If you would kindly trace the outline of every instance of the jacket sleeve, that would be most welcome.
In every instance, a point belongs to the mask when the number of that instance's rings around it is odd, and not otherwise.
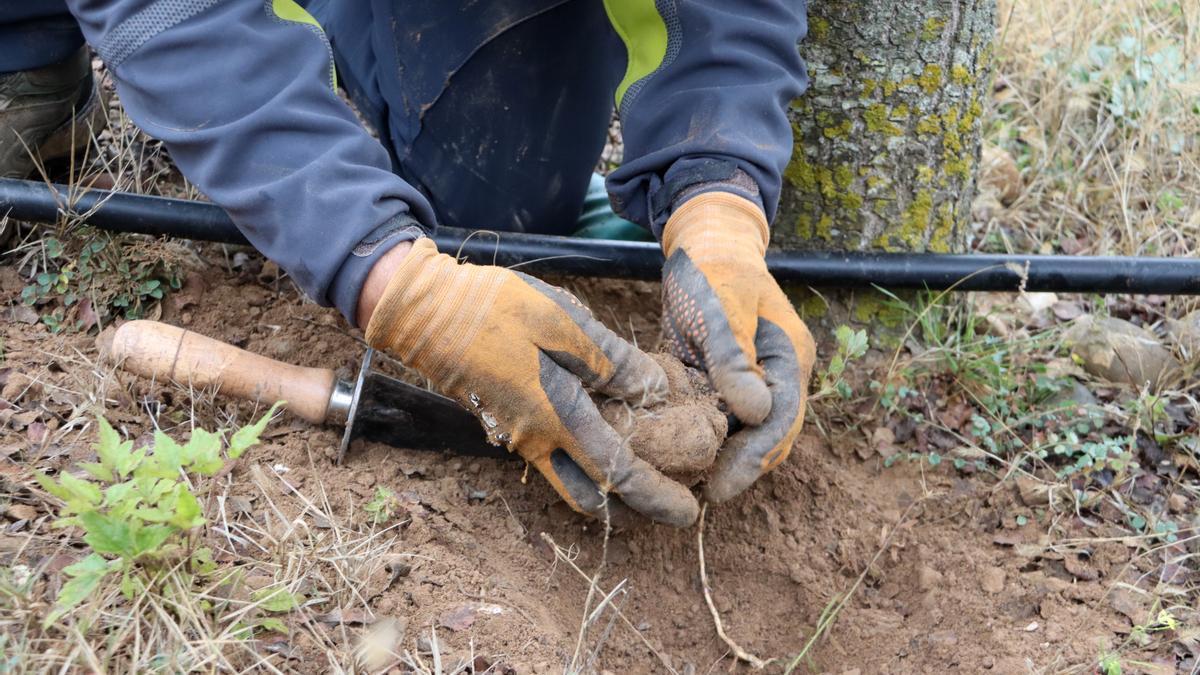
[[[377,244],[420,236],[420,226],[433,227],[435,217],[425,198],[391,172],[387,151],[367,133],[335,91],[336,76],[329,44],[317,22],[292,0],[67,0],[88,39],[112,73],[125,110],[146,133],[163,141],[183,174],[214,202],[224,208],[255,247],[290,273],[302,289],[321,304],[336,304],[352,321],[357,295],[372,261],[388,247]]]
[[[625,150],[623,165],[609,176],[607,184],[615,210],[626,218],[650,227],[658,237],[674,205],[697,193],[716,189],[730,191],[759,202],[772,221],[779,201],[783,171],[792,155],[792,129],[786,113],[791,102],[806,90],[808,79],[797,45],[807,32],[805,0],[604,0],[610,21],[626,46],[629,57],[625,76],[616,93]]]

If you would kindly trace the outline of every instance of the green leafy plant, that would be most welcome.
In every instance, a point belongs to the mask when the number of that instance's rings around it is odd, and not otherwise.
[[[68,577],[44,623],[51,624],[89,597],[109,575],[121,575],[120,591],[128,598],[152,585],[158,573],[182,563],[188,571],[203,574],[215,570],[210,549],[196,546],[196,531],[206,523],[200,503],[191,490],[189,478],[214,475],[224,467],[227,459],[236,459],[256,443],[280,404],[275,405],[256,422],[235,431],[226,445],[221,434],[195,428],[187,444],[180,444],[158,429],[152,447],[134,449],[132,440],[123,440],[103,417],[98,417],[99,439],[94,447],[99,461],[79,465],[86,474],[85,478],[64,472],[55,479],[41,474],[37,479],[43,488],[63,501],[55,527],[79,527],[92,553],[63,570]]]
[[[864,356],[869,346],[868,338],[865,330],[855,331],[848,326],[840,325],[835,332],[837,351],[830,359],[828,368],[820,373],[817,390],[810,398],[814,400],[836,393],[843,399],[851,398],[852,392],[849,384],[845,381],[844,376],[847,367]]]
[[[87,329],[99,321],[116,315],[129,319],[141,318],[152,305],[163,298],[167,292],[182,287],[178,262],[166,247],[136,239],[97,232],[91,236],[66,238],[48,237],[42,241],[42,251],[30,283],[21,292],[23,303],[41,308],[41,321],[54,332]]]
[[[373,524],[379,524],[390,520],[400,506],[400,503],[393,491],[383,486],[378,486],[371,501],[364,506],[364,510],[371,516]]]

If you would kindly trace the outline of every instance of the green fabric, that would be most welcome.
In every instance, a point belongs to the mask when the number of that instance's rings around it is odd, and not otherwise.
[[[577,222],[578,228],[571,236],[583,238],[631,241],[654,241],[653,235],[646,229],[617,215],[612,209],[605,186],[603,176],[593,173],[589,184],[581,214]]]
[[[604,5],[610,21],[625,44],[628,55],[628,63],[625,75],[616,92],[616,104],[619,109],[625,93],[634,83],[650,74],[661,65],[667,52],[668,34],[666,25],[657,10],[654,0],[605,0]]]
[[[272,0],[271,7],[276,16],[283,20],[310,25],[315,27],[323,33],[323,29],[317,20],[294,0]],[[337,79],[336,70],[331,57],[330,66],[330,77],[332,89],[337,89]]]

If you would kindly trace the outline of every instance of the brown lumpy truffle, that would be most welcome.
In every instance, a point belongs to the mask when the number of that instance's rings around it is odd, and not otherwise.
[[[672,356],[665,354],[651,354],[652,358],[661,365],[666,373],[670,392],[666,401],[648,407],[636,408],[622,401],[597,399],[602,415],[628,443],[634,453],[671,477],[687,484],[698,482],[713,463],[728,431],[727,418],[721,410],[719,398],[709,385],[704,374],[686,366]]]

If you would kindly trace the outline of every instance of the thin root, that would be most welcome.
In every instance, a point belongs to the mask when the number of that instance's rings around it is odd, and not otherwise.
[[[704,597],[712,618],[717,634],[728,647],[733,655],[738,659],[749,663],[753,668],[761,670],[777,659],[764,660],[748,652],[727,635],[712,596],[711,588],[707,576],[703,537],[704,533],[707,504],[703,504],[701,510],[698,523],[697,540],[700,579],[702,584]]]

